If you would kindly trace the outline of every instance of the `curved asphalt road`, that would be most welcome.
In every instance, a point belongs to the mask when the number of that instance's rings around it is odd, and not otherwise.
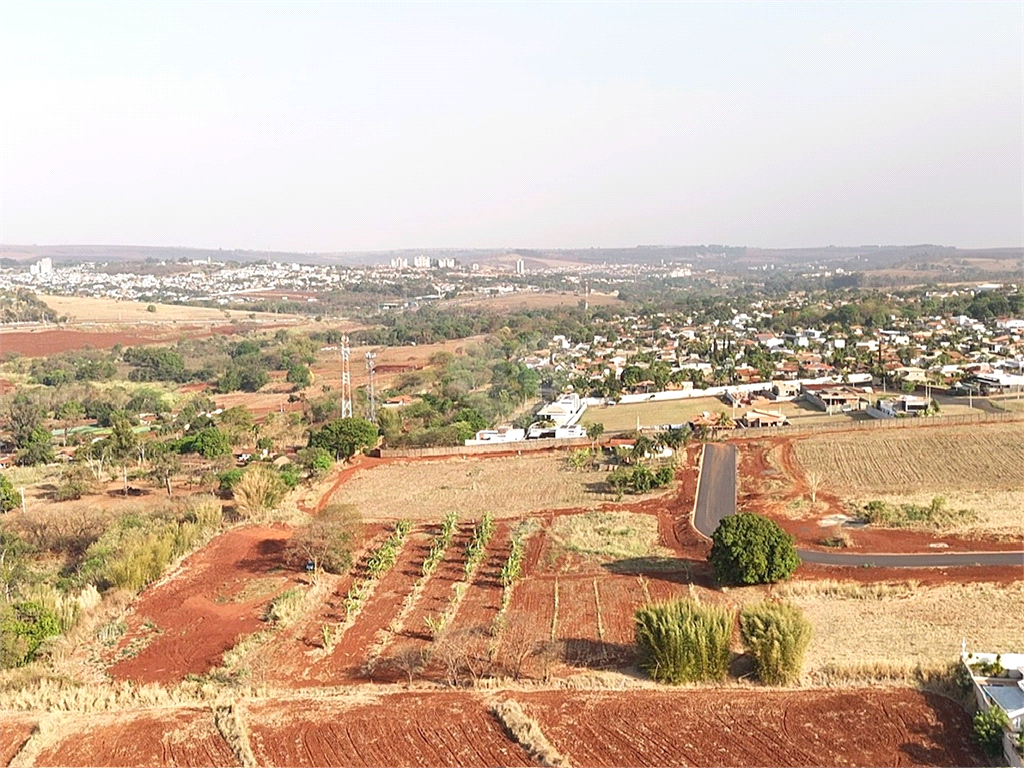
[[[736,513],[736,449],[735,445],[711,443],[704,446],[700,477],[693,517],[693,525],[703,535],[710,538],[722,518]],[[1024,552],[973,552],[906,554],[841,553],[799,549],[798,554],[802,560],[810,563],[845,566],[911,567],[984,566],[1024,566]]]

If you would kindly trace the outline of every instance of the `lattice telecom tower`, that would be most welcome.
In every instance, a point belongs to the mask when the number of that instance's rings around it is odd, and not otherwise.
[[[342,363],[341,382],[341,418],[349,418],[353,417],[351,378],[349,361],[350,357],[349,339],[347,335],[342,337],[341,348],[341,359]]]
[[[374,387],[375,367],[375,362],[376,354],[368,351],[365,356],[366,360],[366,366],[368,377],[369,410],[370,414],[370,420],[375,423],[376,419],[375,386]]]

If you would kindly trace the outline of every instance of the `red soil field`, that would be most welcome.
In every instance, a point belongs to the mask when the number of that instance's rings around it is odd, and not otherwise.
[[[524,766],[535,765],[518,745],[510,740],[479,698],[468,693],[434,693],[430,694],[399,694],[376,698],[362,695],[353,701],[340,698],[268,703],[249,707],[248,719],[252,746],[258,765],[283,766]]]
[[[462,580],[465,557],[465,549],[472,535],[472,528],[468,523],[461,526],[453,539],[453,543],[446,551],[443,558],[426,583],[416,603],[408,616],[400,633],[404,641],[415,641],[430,642],[430,637],[425,618],[432,616],[437,617],[444,613],[453,592],[453,585]]]
[[[58,742],[42,750],[34,763],[38,766],[234,766],[239,762],[215,727],[210,708],[192,709],[181,708],[173,710],[151,710],[134,714],[122,713],[79,715],[62,723]]]
[[[317,654],[312,658],[294,660],[303,667],[300,675],[295,675],[294,664],[280,664],[270,674],[270,678],[283,684],[296,686],[337,685],[364,682],[368,680],[363,668],[371,649],[401,609],[403,601],[420,574],[422,562],[429,547],[428,540],[421,532],[413,531],[403,546],[396,563],[378,582],[371,597],[364,603],[353,624],[338,638],[331,654],[327,656]],[[329,601],[320,612],[308,631],[320,632],[320,627],[327,623],[338,624],[345,621],[344,600],[351,580],[343,579]],[[357,569],[360,576],[365,575],[365,563],[361,562]],[[279,653],[288,653],[288,645],[282,644]],[[322,641],[312,641],[307,637],[307,643],[322,646]]]
[[[124,654],[138,637],[137,644],[148,642],[137,654],[115,662],[108,671],[116,678],[145,682],[175,682],[190,674],[203,674],[219,664],[223,653],[235,645],[241,637],[265,626],[261,616],[272,596],[300,583],[298,572],[284,565],[284,548],[291,531],[286,526],[238,528],[216,537],[205,547],[186,559],[179,571],[143,592],[128,620],[129,630],[117,646]]]
[[[322,602],[294,625],[276,633],[267,644],[258,650],[257,664],[264,678],[272,678],[290,685],[308,677],[310,666],[323,647],[322,631],[323,625],[337,625],[344,622],[346,615],[344,601],[349,589],[355,580],[366,575],[366,560],[369,554],[390,532],[393,527],[380,522],[364,527],[361,548],[353,553],[355,564],[349,572],[340,577]]]
[[[25,331],[3,332],[0,342],[0,352],[4,355],[15,353],[27,356],[36,357],[89,347],[97,349],[107,349],[119,344],[125,346],[148,344],[160,341],[158,337],[120,332],[78,331],[62,330],[46,330],[42,331]]]
[[[507,559],[511,538],[511,526],[502,522],[497,527],[486,549],[486,555],[477,570],[452,623],[452,628],[456,630],[471,629],[489,629],[500,608],[503,589],[500,582],[500,572]]]
[[[39,720],[39,716],[31,715],[22,715],[10,713],[5,713],[0,718],[0,764],[7,767],[22,748],[31,735]]]
[[[530,716],[536,718],[550,742],[578,768],[613,766],[815,766],[894,765],[975,766],[987,764],[972,742],[970,720],[959,705],[941,696],[904,689],[810,690],[800,691],[756,690],[690,690],[677,691],[559,692],[513,694]]]

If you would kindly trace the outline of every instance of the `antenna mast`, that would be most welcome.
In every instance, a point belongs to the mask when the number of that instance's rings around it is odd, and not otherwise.
[[[349,340],[347,335],[342,337],[341,348],[342,371],[341,374],[341,418],[351,418],[353,415],[350,367],[349,363],[350,355]]]
[[[375,360],[376,354],[368,351],[365,355],[366,361],[366,367],[368,375],[368,388],[370,416],[370,421],[376,423],[375,384]]]

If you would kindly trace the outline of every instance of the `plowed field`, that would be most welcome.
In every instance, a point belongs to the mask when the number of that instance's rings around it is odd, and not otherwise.
[[[0,722],[0,764],[7,766],[24,745],[38,722],[39,718],[32,715],[6,715]]]
[[[689,690],[676,692],[640,691],[607,693],[555,692],[514,695],[554,745],[575,766],[803,766],[832,765],[973,766],[987,764],[971,740],[971,722],[960,706],[945,697],[908,690],[861,689],[852,691]]]
[[[249,527],[232,530],[216,538],[205,547],[185,560],[177,573],[143,592],[128,620],[128,631],[119,644],[110,672],[115,678],[146,682],[175,682],[190,674],[203,674],[219,664],[223,653],[235,645],[240,637],[264,627],[262,613],[273,595],[298,584],[298,573],[284,566],[284,548],[291,531],[285,527]]]
[[[225,741],[215,728],[210,708],[167,711],[153,710],[136,714],[123,713],[81,716],[61,724],[58,741],[43,749],[34,762],[38,766],[236,766],[238,762]]]
[[[436,693],[432,694],[402,694],[378,698],[362,697],[358,701],[328,700],[281,702],[250,707],[248,716],[252,746],[258,765],[282,766],[534,766],[520,746],[509,740],[480,698],[464,693]]]

